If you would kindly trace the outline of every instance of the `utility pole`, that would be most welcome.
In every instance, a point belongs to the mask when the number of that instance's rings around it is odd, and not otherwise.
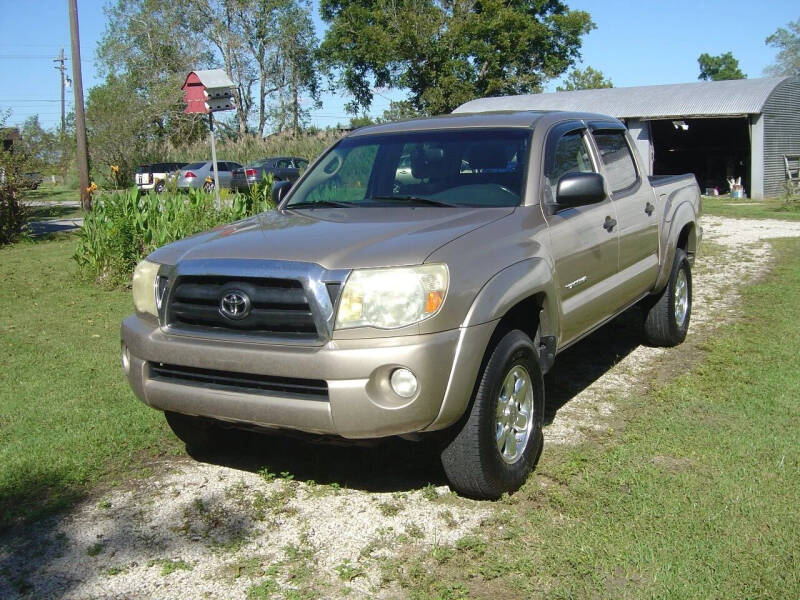
[[[77,164],[80,186],[81,203],[84,210],[91,211],[91,196],[89,192],[88,155],[81,67],[79,32],[77,5],[77,0],[68,0],[70,23],[74,94],[75,123],[77,144]]]
[[[65,73],[66,69],[66,64],[65,66],[66,59],[63,48],[61,48],[59,57],[52,60],[58,65],[53,68],[60,71],[61,83],[61,133],[63,137],[66,131],[65,108],[65,97],[66,77]]]
[[[60,138],[62,155],[61,160],[61,166],[62,176],[66,181],[67,169],[67,157],[68,153],[67,148],[66,123],[65,114],[65,106],[66,68],[66,59],[63,47],[61,48],[59,57],[52,60],[57,64],[54,68],[60,72],[61,113],[61,125]]]

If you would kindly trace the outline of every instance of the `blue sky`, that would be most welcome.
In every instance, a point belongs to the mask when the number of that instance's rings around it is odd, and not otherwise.
[[[775,51],[764,44],[765,38],[779,27],[800,18],[800,10],[794,0],[770,0],[759,3],[741,0],[672,1],[566,0],[569,7],[588,11],[598,27],[583,40],[583,64],[602,70],[617,87],[695,81],[698,73],[697,56],[705,51],[714,55],[731,50],[748,77],[762,77],[763,69],[774,61]],[[9,124],[21,123],[26,117],[38,113],[43,124],[48,127],[56,126],[60,119],[59,96],[59,77],[52,61],[62,46],[69,57],[69,28],[66,0],[0,0],[0,111],[11,109]],[[78,0],[81,32],[82,59],[85,90],[100,82],[94,63],[94,50],[105,29],[104,0]],[[313,123],[321,127],[349,121],[342,106],[347,98],[326,94],[323,98],[323,107],[312,114]],[[373,114],[380,115],[392,99],[402,98],[402,92],[379,90],[372,109]],[[315,14],[318,36],[322,37],[322,24]],[[554,90],[558,81],[548,84],[548,90]],[[68,89],[68,112],[72,105]]]

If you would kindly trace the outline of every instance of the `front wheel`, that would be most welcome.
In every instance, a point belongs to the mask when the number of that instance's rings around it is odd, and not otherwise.
[[[481,375],[477,391],[468,415],[461,429],[442,452],[441,459],[446,474],[453,488],[463,495],[483,499],[497,499],[505,492],[514,492],[523,485],[539,457],[543,442],[542,429],[544,409],[544,385],[536,350],[530,338],[523,331],[513,330],[503,336],[494,348]]]

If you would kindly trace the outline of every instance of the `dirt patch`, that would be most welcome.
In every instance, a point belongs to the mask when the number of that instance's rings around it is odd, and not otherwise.
[[[452,545],[496,514],[495,505],[459,499],[444,485],[424,485],[436,477],[406,481],[397,473],[415,461],[435,462],[435,455],[416,456],[423,451],[409,445],[390,452],[380,449],[340,454],[326,449],[327,462],[295,445],[281,461],[272,461],[274,473],[240,465],[176,460],[156,469],[156,475],[109,490],[65,515],[47,519],[0,536],[0,597],[118,598],[141,597],[176,598],[244,598],[250,590],[255,598],[294,591],[303,596],[331,598],[403,597],[403,592],[385,571],[393,562]],[[740,220],[711,217],[703,220],[710,253],[698,257],[694,271],[694,305],[689,344],[669,351],[640,346],[640,320],[632,310],[560,356],[547,380],[549,414],[545,434],[547,444],[570,445],[610,433],[621,420],[613,400],[623,394],[644,393],[656,372],[678,373],[694,364],[698,346],[721,323],[740,314],[739,289],[768,270],[772,255],[766,237],[800,236],[800,223]],[[692,464],[675,457],[655,456],[651,463],[671,473],[691,468]],[[341,463],[350,463],[348,469],[373,485],[341,486],[335,482],[349,480],[331,472]],[[302,473],[302,460],[323,466]],[[630,585],[629,575],[621,573],[614,585]],[[492,584],[480,584],[475,593],[492,593]],[[542,486],[558,484],[542,479]]]

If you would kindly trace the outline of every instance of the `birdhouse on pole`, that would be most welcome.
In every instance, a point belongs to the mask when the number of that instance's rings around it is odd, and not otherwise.
[[[235,108],[234,97],[234,84],[222,69],[200,70],[189,73],[182,88],[186,104],[185,113],[194,113],[207,114],[219,111],[231,110]]]

